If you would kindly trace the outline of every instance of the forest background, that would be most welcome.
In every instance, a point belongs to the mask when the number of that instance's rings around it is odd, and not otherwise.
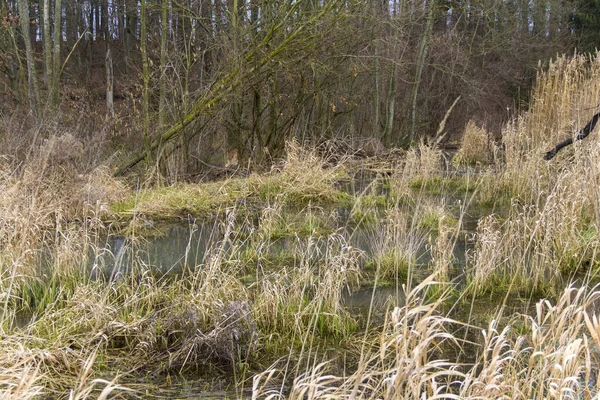
[[[145,170],[170,182],[202,178],[216,166],[267,167],[283,155],[286,140],[295,138],[302,143],[317,144],[329,139],[339,140],[368,153],[425,140],[448,144],[458,141],[469,120],[491,131],[489,141],[496,140],[503,125],[526,106],[537,72],[555,55],[593,51],[600,40],[600,1],[576,0],[507,0],[501,1],[399,0],[371,1],[307,0],[286,1],[262,0],[0,0],[0,146],[18,159],[29,152],[31,145],[57,135],[63,137],[59,158],[76,158],[82,171],[108,161],[120,175],[145,160]]]

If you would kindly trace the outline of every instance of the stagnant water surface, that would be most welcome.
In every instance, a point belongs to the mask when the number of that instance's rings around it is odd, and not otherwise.
[[[331,240],[337,240],[357,249],[363,254],[362,265],[378,251],[385,239],[386,232],[380,224],[357,225],[350,222],[350,209],[333,207],[325,210],[321,208],[316,211],[326,224],[330,232],[308,239],[308,235],[293,231],[281,237],[256,240],[260,214],[228,224],[221,220],[191,221],[160,226],[148,221],[150,235],[132,241],[124,236],[110,235],[92,250],[88,268],[92,276],[110,280],[120,279],[128,274],[132,268],[142,268],[162,279],[182,274],[187,270],[206,263],[211,254],[218,251],[233,259],[240,258],[246,251],[260,249],[261,256],[271,261],[270,266],[277,269],[279,263],[285,263],[290,254],[302,254],[313,258],[316,263],[325,254]],[[359,318],[369,315],[371,322],[382,321],[387,309],[404,305],[405,297],[402,287],[392,284],[375,286],[372,279],[356,290],[349,290],[344,293],[344,306]],[[464,282],[464,270],[468,253],[473,251],[475,232],[479,218],[490,213],[488,209],[475,207],[465,208],[463,199],[432,197],[426,201],[437,201],[453,213],[455,218],[461,221],[461,230],[455,239],[453,277],[456,283]],[[251,397],[247,389],[228,390],[227,378],[224,382],[179,380],[159,383],[149,388],[146,382],[143,390],[152,392],[151,398],[171,398],[206,399]],[[411,285],[415,285],[430,272],[431,248],[427,236],[414,237],[417,247]],[[492,314],[498,305],[480,301],[454,313],[461,316],[465,322]],[[314,212],[309,209],[282,209],[282,221],[292,220],[300,214]],[[514,311],[523,311],[529,306],[527,301],[512,298],[508,305]],[[352,182],[345,189],[351,192],[368,190],[369,184],[362,182]],[[387,195],[386,189],[382,187],[375,190],[377,194]],[[305,250],[310,244],[312,251]],[[129,382],[135,388],[135,382]]]

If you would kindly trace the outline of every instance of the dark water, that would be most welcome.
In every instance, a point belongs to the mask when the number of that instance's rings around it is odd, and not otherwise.
[[[277,268],[295,254],[301,254],[306,258],[307,234],[293,231],[284,236],[275,238],[256,238],[260,225],[260,214],[228,224],[217,220],[195,221],[178,224],[155,226],[151,236],[134,239],[119,235],[109,235],[90,251],[88,270],[92,277],[113,280],[119,279],[136,269],[143,269],[162,279],[184,273],[186,269],[205,264],[209,256],[219,251],[227,258],[238,259],[247,252],[255,251],[258,246],[260,256],[271,261],[270,267]],[[325,217],[329,234],[311,237],[314,250],[310,253],[316,263],[327,254],[327,249],[334,240],[360,250],[364,255],[362,265],[381,249],[382,243],[386,242],[386,230],[379,224],[357,225],[351,221],[351,210],[343,207],[332,207],[328,209],[318,208],[318,214]],[[387,310],[404,305],[405,297],[402,282],[389,286],[375,286],[372,279],[358,289],[344,293],[344,305],[352,313],[358,316],[370,316],[373,321],[382,321]],[[473,251],[475,230],[480,216],[489,214],[489,209],[466,208],[462,199],[431,197],[428,202],[440,201],[462,223],[459,232],[454,241],[452,277],[459,285],[464,279],[464,270],[469,252]],[[155,386],[149,389],[152,393],[151,398],[221,399],[226,398],[251,398],[248,391],[230,386],[226,383],[183,380],[177,382],[155,382]],[[424,233],[415,233],[416,237],[409,240],[418,244],[415,254],[413,286],[419,283],[420,276],[425,276],[430,272],[431,256],[431,247]],[[347,192],[358,193],[366,190],[385,196],[389,195],[389,190],[383,185],[362,178],[339,183]],[[466,312],[468,316],[488,314],[496,309],[495,302],[482,302],[472,305]],[[282,209],[281,220],[288,221],[312,209]],[[253,268],[252,262],[248,261],[248,268]],[[251,275],[253,271],[242,271]]]
[[[149,238],[133,241],[123,236],[112,235],[105,239],[104,244],[93,251],[89,264],[91,276],[116,279],[141,266],[161,278],[181,274],[185,269],[205,264],[207,256],[216,251],[222,251],[226,258],[237,259],[251,249],[254,253],[258,244],[260,256],[271,261],[270,265],[275,268],[287,259],[299,254],[306,258],[307,238],[293,231],[287,236],[257,241],[252,235],[256,235],[257,223],[244,221],[244,226],[235,226],[228,231],[219,221],[205,221],[183,224],[164,225],[156,228],[160,233]],[[378,252],[385,241],[386,230],[377,224],[364,227],[354,226],[348,222],[350,211],[344,208],[335,208],[330,211],[328,222],[331,226],[332,236],[311,237],[311,242],[314,250],[310,253],[316,263],[320,257],[325,257],[333,237],[344,238],[340,241],[359,250],[365,255],[360,259],[363,265]],[[403,305],[402,292],[394,288],[388,288],[367,286],[345,295],[348,307],[366,312],[383,311],[390,305]],[[465,266],[468,253],[473,251],[474,237],[478,215],[463,213],[463,227],[454,241],[454,276],[459,282]],[[415,243],[415,276],[427,276],[431,257],[431,246],[424,237],[415,237],[411,242]],[[298,210],[285,210],[291,215],[297,215]],[[462,212],[457,206],[455,212]],[[248,262],[251,269],[252,263]]]
[[[125,274],[137,265],[144,265],[157,276],[170,275],[179,273],[187,266],[194,266],[202,263],[207,252],[214,246],[219,244],[223,236],[220,232],[217,224],[207,222],[200,224],[187,224],[167,225],[159,228],[161,233],[150,238],[133,241],[123,236],[116,235],[110,236],[106,239],[105,246],[96,251],[90,267],[92,272],[107,277],[116,278],[120,275]]]

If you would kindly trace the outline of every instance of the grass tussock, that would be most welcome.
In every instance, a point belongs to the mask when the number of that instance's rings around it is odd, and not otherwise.
[[[493,152],[492,148],[493,144],[490,134],[484,128],[480,127],[473,121],[469,121],[465,129],[460,147],[453,159],[453,164],[460,166],[477,166],[481,167],[489,164],[492,158]]]
[[[413,147],[407,151],[402,166],[397,169],[390,180],[390,187],[392,195],[397,198],[401,198],[410,192],[412,188],[418,188],[428,184],[429,182],[436,182],[442,175],[442,165],[443,155],[440,149],[428,146],[421,142],[418,147]],[[433,188],[437,188],[438,184],[434,183]]]
[[[287,145],[287,156],[281,167],[268,173],[252,174],[247,178],[232,178],[224,181],[199,184],[177,184],[167,187],[158,187],[141,190],[120,202],[114,202],[112,210],[124,216],[141,215],[155,219],[177,219],[190,217],[204,217],[224,213],[226,209],[242,204],[250,205],[266,201],[270,203],[279,203],[287,205],[304,206],[310,203],[325,204],[348,202],[349,196],[338,189],[335,183],[344,175],[343,166],[328,167],[323,159],[313,150],[308,150],[293,142]]]
[[[352,317],[343,306],[343,292],[349,288],[357,288],[360,282],[361,272],[359,262],[363,255],[359,250],[348,246],[344,238],[335,234],[328,237],[322,245],[313,238],[300,239],[302,248],[300,263],[293,268],[287,268],[281,271],[268,274],[254,284],[256,296],[254,300],[258,323],[272,332],[293,332],[295,337],[306,339],[315,336],[345,338],[352,332],[356,323]]]
[[[247,182],[241,179],[231,179],[221,182],[215,182],[199,185],[183,183],[167,187],[144,189],[129,197],[123,201],[113,204],[113,211],[126,215],[143,215],[149,218],[169,220],[185,218],[189,216],[206,217],[215,214],[224,213],[226,209],[235,205],[236,201],[245,199],[250,193]]]
[[[406,282],[410,275],[414,273],[418,261],[419,253],[422,249],[426,239],[425,235],[416,228],[418,222],[414,216],[397,207],[394,207],[387,210],[385,222],[378,228],[382,230],[381,234],[373,235],[376,238],[373,246],[375,250],[372,258],[366,266],[374,270],[375,278],[384,282],[388,282],[401,284]]]
[[[345,173],[342,165],[330,166],[314,150],[306,149],[294,142],[286,144],[286,157],[282,168],[265,175],[254,175],[250,177],[250,183],[254,190],[262,199],[271,200],[279,197],[288,204],[306,204],[310,202],[320,202],[331,203],[347,200],[347,196],[336,188],[336,183]]]

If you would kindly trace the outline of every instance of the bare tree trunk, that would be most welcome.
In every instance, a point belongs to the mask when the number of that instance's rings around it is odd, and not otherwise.
[[[105,58],[106,80],[106,118],[113,120],[115,115],[114,108],[114,80],[113,59],[111,49],[111,45],[112,37],[111,39],[107,20],[103,26],[105,41],[106,51]],[[103,0],[104,5],[103,8],[105,11],[105,16],[108,17],[108,0]]]
[[[383,136],[383,143],[388,147],[392,142],[392,136],[395,113],[395,109],[396,93],[397,85],[398,63],[394,60],[392,60],[393,66],[390,74],[388,92],[386,104],[386,118],[384,131]]]
[[[151,142],[149,127],[149,70],[147,52],[147,28],[146,24],[147,20],[147,13],[146,4],[147,0],[141,0],[141,14],[140,19],[141,26],[140,39],[140,50],[142,58],[142,77],[143,81],[142,100],[142,119],[143,127],[144,143],[148,165],[152,165],[151,148],[150,150]]]
[[[373,90],[373,111],[374,115],[373,122],[373,137],[379,137],[380,131],[380,88],[379,90],[380,84],[379,82],[380,80],[379,61],[376,54],[375,58],[375,62],[374,81],[375,86]],[[389,143],[386,143],[387,138],[383,135],[382,141],[387,147]]]
[[[207,30],[199,41],[200,53],[202,54],[200,66],[200,81],[201,85],[205,78],[205,74],[209,74],[214,64],[213,55],[213,50],[209,47],[209,42],[212,38],[214,34],[213,25],[212,23],[213,17],[212,3],[208,1],[203,1],[200,5],[200,14],[202,18],[202,22],[207,28]]]
[[[36,120],[41,117],[39,107],[40,102],[39,99],[39,94],[33,50],[30,35],[30,28],[29,5],[27,0],[18,0],[19,10],[19,16],[22,33],[25,45],[28,79],[28,97],[30,110]]]
[[[428,9],[425,30],[419,46],[415,77],[411,97],[411,117],[410,140],[413,141],[415,140],[417,112],[417,102],[420,83],[422,74],[425,64],[434,18],[434,14],[433,12],[436,5],[436,0],[431,0]]]
[[[245,94],[242,89],[237,97],[232,101],[231,108],[231,122],[227,132],[227,152],[237,148],[238,160],[241,163],[245,163],[248,158],[252,156],[252,148],[248,151],[242,127],[244,123],[244,100]],[[233,47],[232,51],[229,55],[229,60],[237,60],[239,49],[239,44],[240,30],[238,8],[238,0],[227,0],[229,22],[228,26],[230,39],[232,38]]]
[[[46,86],[48,89],[48,99],[50,99],[50,88],[52,84],[53,73],[52,72],[52,49],[51,44],[50,21],[50,0],[43,0],[43,34],[44,54],[45,66],[44,75]],[[48,100],[48,105],[50,102]]]
[[[116,0],[117,20],[118,28],[117,33],[118,31],[118,37],[122,44],[124,49],[125,43],[125,37],[126,11],[125,0]]]
[[[547,1],[543,0],[537,0],[534,2],[533,19],[533,33],[543,35],[545,36],[547,32],[546,9],[547,5]]]
[[[529,31],[529,15],[530,13],[529,0],[520,0],[520,8],[521,26],[521,30],[526,33],[530,32]]]
[[[131,56],[133,52],[136,35],[137,23],[137,1],[126,0],[125,7],[126,7],[125,14],[125,31],[124,36],[125,48],[124,57],[125,63],[128,68],[131,66]]]
[[[258,157],[258,162],[262,162],[262,158],[264,145],[263,140],[262,107],[262,96],[259,88],[254,87],[252,91],[253,93],[252,100],[253,98],[252,111],[252,130],[250,144],[251,148],[257,148],[260,150],[257,155]],[[249,23],[251,26],[250,32],[253,40],[257,40],[259,19],[259,0],[251,0],[249,4],[250,12],[250,18]]]
[[[60,98],[60,81],[62,69],[61,68],[61,51],[62,29],[62,23],[61,19],[62,15],[62,7],[61,0],[55,0],[54,31],[54,35],[53,39],[54,43],[53,54],[53,72],[52,83],[50,93],[50,106],[52,110],[58,109]]]
[[[114,81],[113,62],[110,44],[107,40],[106,47],[105,63],[106,71],[106,102],[107,112],[106,117],[111,119],[115,117],[114,106]]]
[[[167,0],[162,0],[161,7],[161,40],[160,57],[161,71],[159,83],[159,94],[158,127],[161,133],[165,126],[166,86],[166,77],[167,55],[167,36],[168,32],[167,13]]]
[[[167,53],[168,17],[167,11],[168,9],[168,0],[162,0],[161,5],[161,28],[160,33],[161,37],[160,58],[160,62],[161,66],[159,82],[159,99],[158,122],[158,126],[159,134],[161,134],[165,128],[166,104],[166,82],[167,60]],[[157,152],[157,163],[160,169],[160,174],[163,175],[164,164],[162,161],[162,155],[163,149],[162,140],[160,140]]]
[[[21,52],[18,45],[17,40],[15,36],[15,32],[11,25],[8,25],[7,29],[10,39],[11,44],[14,50],[14,54],[17,61],[17,65],[16,65],[18,77],[15,80],[13,87],[16,91],[19,97],[22,102],[27,102],[26,98],[28,90],[27,89],[27,75],[26,71],[27,69],[23,67],[23,61],[21,56]]]
[[[374,116],[373,121],[373,129],[372,136],[379,138],[380,132],[380,71],[379,48],[379,44],[376,40],[373,44],[374,48],[374,58],[375,66],[374,77],[373,102],[373,112]],[[383,134],[382,141],[385,146],[388,146],[387,139]],[[377,18],[378,9],[375,6],[373,17]]]
[[[100,14],[99,12],[100,18],[100,29],[104,40],[107,41],[109,40],[109,35],[108,22],[109,18],[108,11],[108,2],[106,1],[102,1],[98,8],[99,8]]]
[[[66,46],[68,51],[72,51],[78,39],[79,35],[83,34],[83,32],[78,32],[78,24],[79,20],[78,15],[80,12],[79,5],[78,1],[73,0],[65,3],[66,7]],[[80,51],[73,51],[74,62],[75,66],[75,70],[79,71],[81,63],[81,55]]]

